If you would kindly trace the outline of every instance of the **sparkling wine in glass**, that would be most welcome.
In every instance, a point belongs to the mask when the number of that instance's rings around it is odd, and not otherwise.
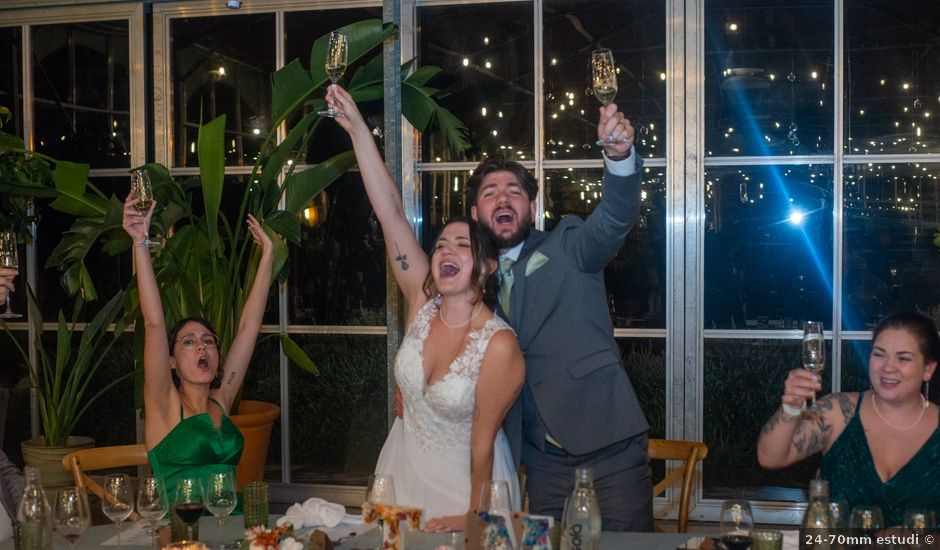
[[[720,517],[719,532],[722,544],[729,550],[747,550],[753,543],[752,533],[753,527],[753,518],[751,508],[748,502],[744,500],[728,500],[723,502]]]
[[[802,344],[802,358],[803,368],[818,376],[822,373],[825,368],[825,362],[826,348],[823,331],[823,323],[816,321],[807,321],[804,326],[804,332]],[[809,415],[815,415],[819,412],[816,406],[815,394],[805,412]]]
[[[617,75],[612,50],[605,48],[592,51],[591,65],[592,69],[592,85],[594,94],[602,105],[607,106],[615,99],[618,91]],[[624,139],[608,136],[605,138],[597,141],[597,145],[602,146],[617,143],[624,143]]]
[[[53,520],[56,531],[68,541],[70,550],[74,550],[74,544],[91,524],[91,515],[86,492],[76,487],[68,487],[59,490],[56,496],[53,511]]]
[[[157,522],[167,514],[169,507],[166,488],[163,480],[159,478],[151,476],[145,476],[140,479],[138,486],[136,505],[138,514],[144,519],[149,522],[149,533],[152,538],[152,547],[156,547],[156,529]]]
[[[330,34],[325,64],[325,70],[328,77],[330,78],[332,85],[336,84],[345,72],[347,64],[348,44],[348,38],[345,33],[338,31],[334,31]],[[331,102],[327,110],[318,111],[318,114],[325,117],[334,117],[340,114],[334,107]]]
[[[4,267],[18,270],[19,266],[18,261],[18,248],[15,233],[7,231],[0,232],[0,267]],[[6,290],[6,308],[4,312],[0,314],[0,318],[5,318],[10,319],[23,317],[22,315],[12,311],[11,306],[11,294],[9,290]]]
[[[205,511],[205,492],[203,486],[202,480],[198,478],[182,478],[177,481],[173,509],[176,514],[187,526],[187,531],[186,540],[194,541],[193,528]]]
[[[148,172],[143,169],[136,169],[131,171],[132,179],[131,193],[140,201],[134,207],[141,212],[146,212],[150,210],[154,200],[153,186]],[[138,243],[154,249],[160,245],[159,240],[151,239],[149,237]]]
[[[231,514],[236,506],[237,498],[234,472],[230,469],[210,473],[207,480],[206,497],[206,507],[219,521],[219,548],[224,549],[228,548],[223,539],[223,522],[225,517]]]
[[[130,479],[127,474],[108,474],[103,483],[102,511],[115,525],[117,536],[117,546],[120,547],[120,525],[129,517],[133,510],[133,499]]]

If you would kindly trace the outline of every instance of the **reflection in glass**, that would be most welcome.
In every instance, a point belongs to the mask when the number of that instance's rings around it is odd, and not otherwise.
[[[705,276],[704,283],[705,329],[801,329],[803,320],[820,320],[831,327],[832,307],[832,222],[833,203],[831,166],[755,166],[709,167],[705,175]]]
[[[850,154],[903,154],[940,152],[940,126],[937,121],[938,110],[938,78],[940,62],[936,56],[928,54],[924,44],[936,42],[935,30],[940,24],[940,14],[931,1],[924,0],[916,2],[846,2],[845,7],[845,40],[847,73],[845,115],[846,120],[844,150]]]
[[[620,347],[622,360],[635,390],[645,416],[650,426],[649,438],[666,438],[666,389],[665,340],[660,338],[617,338]]]
[[[61,160],[90,163],[93,168],[130,167],[129,37],[127,20],[71,24],[44,25],[32,27],[32,58],[34,74],[35,143],[37,150]]]
[[[800,0],[752,9],[743,8],[738,0],[707,0],[705,10],[705,149],[708,156],[817,154],[832,152],[833,120],[833,5],[809,0]]]
[[[23,84],[23,69],[21,65],[22,55],[21,27],[1,27],[0,32],[0,105],[10,110],[12,117],[10,121],[4,124],[4,131],[19,136],[23,135],[23,121],[21,89]]]
[[[744,498],[748,500],[802,501],[806,482],[815,476],[819,455],[799,462],[787,469],[776,471],[764,470],[757,464],[754,441],[764,423],[780,407],[780,396],[788,371],[800,367],[801,340],[751,340],[706,338],[704,344],[703,399],[703,441],[709,446],[709,459],[703,462],[703,497],[709,499]],[[831,370],[822,373],[822,388],[831,388]],[[754,437],[740,437],[751,433]]]
[[[601,150],[595,145],[598,105],[591,89],[589,58],[591,51],[598,47],[611,48],[617,63],[620,85],[616,101],[618,107],[633,123],[639,134],[638,144],[642,157],[663,156],[665,152],[665,3],[653,0],[623,2],[619,0],[594,0],[587,2],[568,0],[545,0],[543,11],[543,44],[545,151],[548,160],[595,158]]]
[[[469,128],[474,149],[469,152],[470,159],[499,154],[515,160],[532,160],[534,144],[534,90],[532,5],[526,1],[480,5],[424,6],[417,10],[418,52],[419,65],[437,65],[455,81],[446,88],[452,94],[440,102]],[[454,160],[446,144],[425,134],[422,149],[422,161]],[[581,70],[585,69],[583,56]]]
[[[271,114],[270,74],[275,70],[275,14],[268,13],[173,19],[171,24],[172,60],[174,106],[173,137],[175,166],[197,166],[196,142],[200,120],[206,122],[226,113],[225,155],[226,165],[252,165],[272,125]]]
[[[884,315],[901,310],[920,310],[936,318],[940,313],[940,266],[936,260],[940,243],[936,236],[940,223],[940,214],[938,198],[940,166],[922,163],[849,165],[845,167],[843,202],[844,228],[843,274],[844,279],[843,326],[845,330],[870,330]]]

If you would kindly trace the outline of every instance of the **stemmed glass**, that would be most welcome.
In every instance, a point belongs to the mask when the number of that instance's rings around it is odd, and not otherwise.
[[[18,251],[15,233],[7,231],[0,232],[0,267],[4,267],[14,269],[18,269]],[[6,308],[4,312],[0,314],[0,318],[7,318],[9,319],[22,317],[22,315],[12,311],[11,306],[11,294],[9,290],[6,290]]]
[[[236,506],[236,491],[235,479],[232,470],[216,471],[209,474],[206,495],[206,507],[219,521],[219,549],[228,548],[223,539],[223,522],[225,517],[231,514]]]
[[[139,201],[134,207],[139,211],[145,213],[149,211],[154,200],[153,186],[148,172],[143,169],[136,169],[131,171],[132,179],[131,192]],[[146,238],[138,244],[152,248],[157,248],[160,244],[159,240],[147,238]]]
[[[853,530],[853,534],[865,534],[870,535],[880,530],[884,527],[884,522],[882,512],[880,508],[876,506],[857,506],[852,509],[849,522],[849,528]]]
[[[816,321],[807,321],[804,326],[804,333],[802,343],[802,358],[803,368],[816,375],[819,376],[825,368],[826,358],[826,349],[823,331],[823,323]],[[819,411],[816,405],[815,394],[805,412],[809,416],[817,415]]]
[[[328,41],[328,48],[325,63],[325,71],[334,86],[343,75],[346,69],[347,63],[348,41],[347,35],[339,31],[332,31]],[[318,115],[326,117],[334,117],[341,113],[335,110],[332,101],[327,109],[318,111]]]
[[[367,501],[373,504],[387,504],[392,505],[396,503],[395,491],[393,477],[389,474],[374,474],[369,477],[367,492]],[[383,520],[377,520],[380,532],[380,540],[384,535],[384,527]],[[382,548],[382,543],[378,548]]]
[[[102,511],[115,525],[117,536],[117,546],[120,547],[121,523],[128,518],[133,510],[132,490],[128,474],[107,474],[103,484]]]
[[[177,481],[173,509],[176,514],[187,526],[187,531],[186,540],[193,541],[193,528],[203,514],[205,509],[205,495],[202,480],[198,478],[182,478]]]
[[[165,516],[169,508],[166,488],[163,480],[152,476],[145,476],[140,479],[138,487],[136,504],[138,514],[150,523],[149,532],[152,538],[152,546],[156,547],[156,529],[157,522]]]
[[[592,85],[594,94],[603,106],[608,106],[615,98],[618,91],[617,77],[613,55],[611,49],[604,48],[592,51],[591,65],[592,69]],[[602,146],[618,143],[624,143],[625,139],[609,136],[599,140],[595,144]]]
[[[910,529],[920,533],[928,530],[932,530],[937,527],[935,514],[933,510],[927,509],[910,509],[905,511],[903,525],[906,529]]]
[[[748,502],[744,500],[728,500],[723,502],[720,517],[719,532],[722,544],[730,550],[745,550],[752,545],[753,518],[751,508]]]
[[[57,531],[68,541],[70,550],[74,550],[74,545],[83,532],[90,526],[91,516],[87,496],[84,490],[74,487],[60,489],[56,496],[53,513],[53,520]]]
[[[509,522],[511,506],[508,483],[503,480],[491,480],[484,482],[480,496],[480,510],[489,512],[491,514],[496,514],[505,516]]]

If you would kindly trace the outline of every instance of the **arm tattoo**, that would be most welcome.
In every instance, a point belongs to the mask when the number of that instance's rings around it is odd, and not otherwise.
[[[824,450],[833,427],[827,421],[826,416],[833,408],[833,396],[829,395],[816,401],[819,414],[814,418],[806,418],[801,420],[794,435],[793,442],[794,447],[802,457],[808,456]]]
[[[400,263],[400,267],[403,271],[407,271],[410,266],[407,262],[407,254],[402,254],[398,245],[396,241],[395,246],[397,254],[395,261]]]
[[[839,406],[843,416],[844,422],[848,424],[855,412],[856,404],[846,395],[840,393],[838,396]]]
[[[784,413],[783,410],[778,408],[778,409],[766,423],[762,428],[762,433],[769,433],[776,429],[777,425],[781,423],[792,422],[798,420],[799,417],[792,417]]]
[[[236,376],[236,372],[232,371],[231,371],[228,376],[227,384],[231,385],[232,383],[233,385]]]

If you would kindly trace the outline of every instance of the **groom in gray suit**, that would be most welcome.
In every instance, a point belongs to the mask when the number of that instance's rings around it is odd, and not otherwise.
[[[527,466],[527,487],[531,512],[561,518],[564,502],[573,489],[575,467],[592,467],[605,530],[652,531],[652,486],[647,450],[647,423],[620,358],[607,303],[603,270],[621,247],[639,211],[640,161],[633,149],[634,129],[613,104],[600,108],[598,139],[606,139],[603,199],[586,221],[574,216],[564,217],[549,234],[531,228],[536,212],[537,181],[521,164],[498,158],[486,159],[475,170],[468,184],[472,216],[494,238],[500,250],[499,312],[515,329],[527,363],[524,389],[505,419],[506,429],[515,459]]]

